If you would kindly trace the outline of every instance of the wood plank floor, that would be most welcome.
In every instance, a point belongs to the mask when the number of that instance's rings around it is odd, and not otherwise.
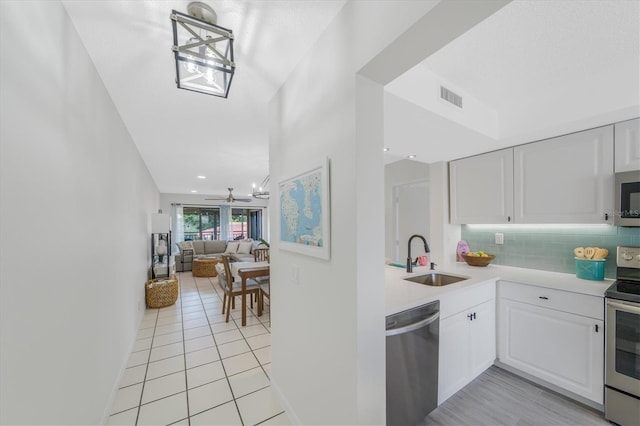
[[[547,390],[496,366],[492,366],[467,386],[451,397],[425,418],[424,425],[488,426],[505,425],[527,426],[532,425],[560,425],[565,426],[610,425],[600,412],[584,406],[554,392]]]

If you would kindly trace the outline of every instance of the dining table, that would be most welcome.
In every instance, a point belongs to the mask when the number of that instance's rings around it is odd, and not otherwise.
[[[242,326],[246,326],[246,283],[248,279],[254,279],[268,277],[270,273],[269,262],[234,262],[230,264],[231,268],[231,273],[236,280],[236,278],[241,281],[241,293],[242,303],[241,307],[242,315]]]

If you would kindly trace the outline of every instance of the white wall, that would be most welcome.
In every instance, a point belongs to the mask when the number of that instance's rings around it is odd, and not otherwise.
[[[442,161],[448,161],[453,158],[458,158],[498,149],[501,145],[498,141],[469,128],[460,125],[444,117],[397,96],[386,92],[385,97],[385,145],[391,149],[391,153],[404,157],[411,154],[416,155],[417,160],[427,163]]]
[[[458,241],[461,239],[461,226],[457,225],[451,225],[449,222],[449,179],[448,162],[438,162],[429,165],[430,179],[430,227],[431,231],[430,236],[431,261],[441,265],[456,261],[456,250]]]
[[[24,2],[4,2],[0,3],[1,82],[0,185],[0,307],[0,424],[97,424],[103,421],[118,380],[129,355],[144,308],[144,290],[149,258],[148,215],[157,210],[159,203],[158,191],[62,5],[58,1]]]
[[[446,119],[493,139],[499,139],[500,134],[498,113],[492,107],[481,102],[463,89],[448,81],[442,76],[435,73],[425,64],[421,64],[404,73],[401,78],[395,80],[385,87],[386,91],[413,103],[425,109]],[[442,99],[440,91],[441,85],[461,96],[464,100],[464,108],[459,108]]]
[[[278,215],[272,215],[272,332],[273,384],[281,393],[295,419],[303,424],[381,424],[385,422],[384,353],[384,302],[383,279],[384,247],[384,193],[370,188],[383,188],[383,87],[361,78],[356,85],[356,73],[368,60],[429,9],[434,3],[418,2],[348,2],[317,44],[292,74],[273,100],[270,109],[270,172],[273,183],[301,172],[328,156],[331,162],[331,261],[326,261],[279,250],[278,238],[280,227]],[[299,268],[299,285],[293,284],[289,278],[293,264]],[[271,200],[274,213],[279,210],[279,201],[276,197]],[[356,99],[356,90],[361,95],[360,103]],[[356,128],[364,132],[357,135]]]
[[[384,200],[382,191],[370,191],[384,186],[383,157],[383,85],[504,5],[504,1],[483,2],[349,1],[277,93],[270,105],[270,173],[273,182],[298,174],[327,157],[331,159],[331,261],[325,261],[280,250],[277,238],[279,234],[279,200],[272,198],[272,261],[271,272],[272,294],[272,385],[281,395],[293,420],[302,424],[385,424],[384,301]],[[294,284],[290,278],[294,269],[299,269],[299,284]]]

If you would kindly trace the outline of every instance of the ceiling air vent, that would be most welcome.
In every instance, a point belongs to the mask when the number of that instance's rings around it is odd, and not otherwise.
[[[442,99],[460,108],[462,108],[462,97],[441,85],[440,89],[441,89],[440,94]]]

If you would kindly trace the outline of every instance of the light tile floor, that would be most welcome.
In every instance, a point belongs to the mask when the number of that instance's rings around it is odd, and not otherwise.
[[[286,425],[291,423],[278,402],[270,386],[270,328],[268,299],[263,315],[258,318],[256,306],[248,312],[247,326],[241,327],[240,298],[236,298],[236,309],[231,312],[232,317],[228,324],[222,314],[222,292],[215,278],[193,278],[191,272],[178,273],[180,293],[177,303],[167,308],[146,310],[138,334],[111,411],[109,425],[255,425],[259,424]]]

